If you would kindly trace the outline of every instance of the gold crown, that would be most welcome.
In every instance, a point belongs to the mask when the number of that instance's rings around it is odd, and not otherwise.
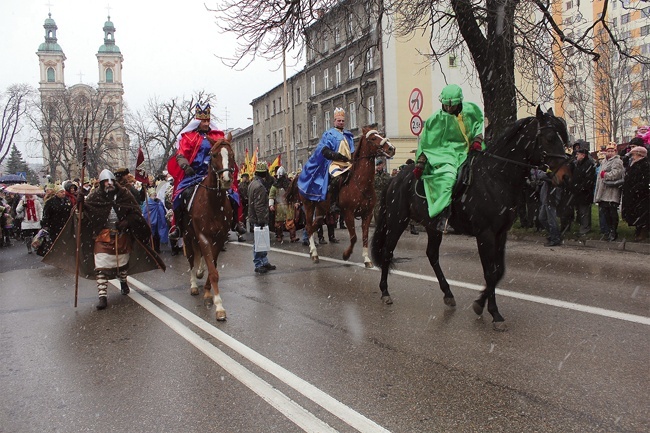
[[[339,117],[344,119],[346,114],[344,109],[340,107],[338,107],[334,109],[334,118],[337,119],[335,118]]]
[[[211,108],[208,102],[202,105],[201,103],[197,103],[195,109],[195,119],[200,120],[210,120],[211,116],[210,115],[210,110]]]

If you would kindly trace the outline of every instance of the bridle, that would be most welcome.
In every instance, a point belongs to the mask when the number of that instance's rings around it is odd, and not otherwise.
[[[549,153],[543,150],[541,157],[540,164],[536,165],[524,162],[517,161],[491,153],[487,151],[478,151],[482,154],[491,158],[507,163],[531,169],[547,171],[550,170],[555,175],[563,165],[565,165],[569,157],[565,154]],[[535,140],[535,149],[541,148],[542,131],[549,129],[556,131],[555,127],[549,125],[539,126],[538,124]],[[547,157],[552,158],[558,158],[563,160],[556,170],[551,170],[547,162],[546,164]]]
[[[383,137],[379,134],[377,130],[369,130],[365,136],[366,140],[369,141],[372,135],[376,135],[381,139],[379,144],[372,143],[372,145],[378,148],[379,152],[377,155],[359,156],[358,159],[367,159],[376,158],[377,156],[382,157],[389,157],[389,155],[383,150],[384,144],[388,143],[389,146],[394,149],[388,137]]]
[[[203,182],[199,183],[198,185],[208,190],[213,191],[217,191],[229,189],[225,187],[225,181],[223,181],[221,175],[226,172],[234,173],[234,168],[228,168],[216,169],[212,163],[212,160],[220,156],[219,152],[210,150],[210,155],[211,160],[210,165],[210,170],[216,175],[217,183],[217,187],[211,187],[203,184]],[[227,146],[231,149],[230,145],[226,140],[217,146],[217,148],[221,148],[223,146]],[[232,180],[229,182],[232,183]]]

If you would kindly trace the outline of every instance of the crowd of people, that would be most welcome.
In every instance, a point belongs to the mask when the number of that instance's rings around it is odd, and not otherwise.
[[[649,144],[639,137],[635,137],[623,148],[612,142],[597,152],[589,152],[589,142],[577,140],[572,149],[567,151],[572,174],[570,179],[558,186],[552,183],[552,173],[546,173],[540,170],[532,170],[522,193],[518,210],[519,221],[523,228],[530,228],[548,233],[546,246],[559,246],[565,237],[574,235],[579,239],[584,239],[592,230],[592,208],[595,204],[598,209],[600,239],[613,242],[619,239],[619,224],[621,218],[630,226],[635,228],[634,241],[648,241],[648,230],[650,226],[650,173],[647,155]],[[571,231],[574,223],[577,227],[576,231]]]

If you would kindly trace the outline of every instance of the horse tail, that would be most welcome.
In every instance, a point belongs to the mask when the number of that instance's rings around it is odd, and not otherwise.
[[[390,185],[393,183],[394,177],[381,192],[379,199],[379,204],[378,210],[375,215],[376,220],[375,223],[375,230],[371,240],[371,246],[370,251],[373,262],[380,265],[384,264],[385,250],[384,252],[387,234],[387,208],[386,199]],[[390,265],[392,268],[392,259]]]
[[[287,202],[293,203],[299,201],[299,193],[297,184],[298,179],[298,175],[296,175],[291,181],[287,192],[286,195]]]

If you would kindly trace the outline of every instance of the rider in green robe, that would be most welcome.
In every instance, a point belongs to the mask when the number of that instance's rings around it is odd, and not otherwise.
[[[433,218],[447,208],[451,202],[452,191],[460,165],[465,161],[469,150],[482,150],[484,118],[481,110],[476,104],[469,102],[463,102],[462,90],[458,85],[452,84],[445,87],[441,93],[439,99],[442,104],[442,108],[433,114],[425,123],[416,154],[417,160],[414,172],[417,179],[422,178],[427,199],[429,215]]]

